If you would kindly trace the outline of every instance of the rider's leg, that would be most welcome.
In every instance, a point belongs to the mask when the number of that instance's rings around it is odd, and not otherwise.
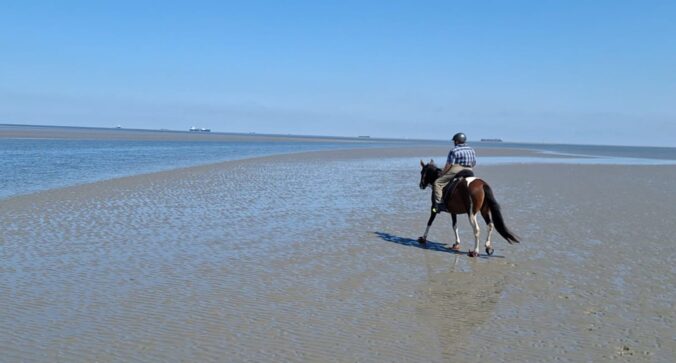
[[[435,203],[435,207],[439,206],[442,202],[443,192],[444,187],[454,178],[457,173],[466,168],[456,164],[451,167],[447,173],[440,176],[434,183],[434,191]],[[433,208],[434,209],[438,208]]]
[[[443,189],[448,182],[449,181],[444,178],[444,175],[441,176],[435,180],[433,187],[434,193],[434,203],[435,205],[440,203],[442,197]]]
[[[446,173],[442,175],[434,181],[434,201],[436,206],[442,202],[443,190],[446,185],[452,180],[456,173],[457,172],[452,172],[453,168]]]

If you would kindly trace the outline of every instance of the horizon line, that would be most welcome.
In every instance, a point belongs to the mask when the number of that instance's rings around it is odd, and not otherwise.
[[[193,132],[188,129],[184,130],[168,129],[130,128],[118,126],[114,127],[90,126],[58,125],[31,124],[11,123],[0,123],[0,127],[25,127],[48,128],[85,129],[107,131],[157,132],[164,133],[172,133],[209,136],[210,135],[228,135],[243,136],[276,137],[307,138],[332,139],[363,141],[399,141],[441,142],[450,144],[450,140],[440,139],[410,138],[383,137],[368,135],[347,136],[331,135],[270,133],[223,131]],[[521,141],[504,140],[499,138],[491,138],[484,141],[470,139],[468,142],[486,145],[514,144],[539,145],[592,146],[625,147],[650,148],[661,148],[674,149],[676,146],[638,145],[608,144],[587,144],[581,143],[547,142]]]

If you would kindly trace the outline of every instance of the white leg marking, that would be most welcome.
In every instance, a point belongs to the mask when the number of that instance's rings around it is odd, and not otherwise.
[[[455,243],[460,244],[459,233],[457,225],[455,226],[453,226],[453,228],[455,236]]]
[[[487,225],[488,229],[488,233],[485,245],[487,247],[491,247],[492,243],[491,242],[491,238],[494,227],[493,223],[490,223]]]
[[[469,214],[469,219],[473,229],[475,238],[475,246],[474,251],[479,254],[479,245],[480,231],[478,222],[476,216],[476,214]]]

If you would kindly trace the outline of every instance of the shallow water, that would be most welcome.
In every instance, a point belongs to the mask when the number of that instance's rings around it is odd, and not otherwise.
[[[548,144],[536,143],[520,143],[506,142],[502,143],[488,142],[472,143],[472,146],[490,148],[511,148],[537,150],[555,154],[583,157],[603,157],[618,158],[641,159],[676,160],[676,145],[669,147],[629,146],[599,145]]]
[[[451,147],[447,143],[432,141],[383,140],[339,141],[327,139],[287,142],[278,137],[279,141],[183,141],[97,140],[0,138],[0,199],[45,190],[126,176],[212,163],[260,156],[319,150],[406,146],[426,146],[444,148]],[[676,148],[664,148],[504,143],[473,143],[476,147],[485,148],[530,149],[566,157],[550,158],[526,157],[480,157],[480,165],[539,163],[593,164],[604,165],[612,164],[631,165],[676,165]],[[446,155],[437,155],[434,159],[445,160]],[[107,130],[112,138],[116,130]],[[71,134],[75,130],[67,129]]]
[[[318,150],[381,147],[391,144],[374,142],[367,143],[323,142],[235,142],[142,141],[100,140],[21,139],[0,139],[0,199],[33,192],[121,177],[191,166],[269,155]]]

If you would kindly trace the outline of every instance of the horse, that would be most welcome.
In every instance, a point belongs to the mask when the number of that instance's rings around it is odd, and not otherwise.
[[[452,223],[455,236],[455,242],[451,249],[455,251],[460,251],[460,242],[457,225],[457,214],[467,214],[474,233],[475,245],[474,249],[469,251],[468,256],[473,257],[479,257],[479,249],[480,229],[477,220],[477,213],[481,214],[488,227],[488,233],[485,245],[485,251],[490,256],[494,251],[491,241],[491,237],[494,227],[509,244],[519,243],[519,238],[506,227],[501,211],[500,206],[497,202],[490,187],[486,182],[478,178],[470,177],[459,181],[451,195],[444,199],[444,203],[452,218]],[[419,187],[423,190],[429,185],[433,185],[434,181],[441,175],[442,170],[435,165],[433,159],[426,165],[421,159],[420,163],[422,168]],[[420,244],[426,243],[429,230],[436,216],[436,211],[432,210],[423,236],[417,239]],[[435,204],[434,191],[432,191],[432,209]]]

